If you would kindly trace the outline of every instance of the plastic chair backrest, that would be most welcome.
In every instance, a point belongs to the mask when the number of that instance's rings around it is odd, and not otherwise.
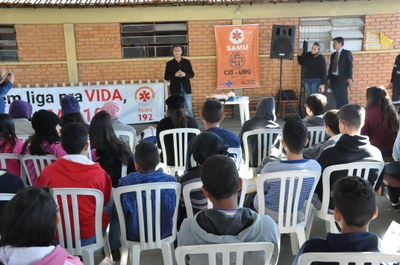
[[[240,169],[241,164],[242,160],[242,150],[241,148],[237,148],[231,147],[229,148],[228,149],[228,154],[230,158],[232,158],[236,165],[238,172]]]
[[[261,128],[263,129],[257,129],[245,132],[243,135],[243,141],[245,166],[248,170],[250,167],[250,156],[251,148],[249,144],[249,137],[257,137],[257,147],[258,153],[257,151],[258,156],[252,160],[256,159],[257,165],[259,166],[264,158],[271,156],[272,147],[278,142],[281,137],[282,131],[281,129]]]
[[[177,265],[186,265],[185,259],[187,255],[200,254],[206,254],[208,257],[208,264],[211,265],[221,264],[225,265],[234,264],[246,264],[246,258],[245,253],[256,252],[260,251],[264,252],[264,264],[269,265],[273,254],[274,249],[274,245],[269,242],[247,242],[245,243],[239,243],[217,244],[196,245],[190,246],[180,246],[176,248],[175,252],[177,261]],[[217,263],[217,259],[222,259],[221,263]]]
[[[163,162],[169,167],[174,169],[170,171],[170,175],[175,175],[175,172],[181,171],[185,171],[186,162],[187,150],[189,142],[189,134],[198,135],[200,132],[200,130],[193,128],[175,128],[177,129],[172,129],[161,131],[159,136],[163,159]],[[172,139],[174,151],[174,165],[167,165],[167,155],[166,144],[165,136],[172,135]]]
[[[60,211],[58,214],[59,222],[57,226],[57,230],[59,238],[59,244],[73,255],[82,255],[82,251],[86,248],[99,249],[104,246],[104,242],[102,232],[102,218],[104,199],[103,194],[100,190],[84,188],[52,188],[54,200],[59,203]],[[79,198],[84,196],[91,196],[95,201],[95,223],[95,230],[96,242],[90,245],[82,247],[81,243],[79,207]]]
[[[358,161],[356,162],[352,162],[350,163],[333,165],[325,168],[322,174],[322,197],[321,206],[320,210],[315,209],[316,214],[321,218],[328,221],[333,222],[333,215],[328,212],[329,208],[329,204],[331,196],[331,174],[338,171],[343,172],[343,176],[356,176],[361,177],[367,180],[367,182],[371,171],[377,171],[376,174],[377,177],[372,184],[373,189],[374,188],[384,167],[384,162],[376,161]],[[334,228],[334,224],[330,227]],[[335,231],[330,232],[336,232]]]
[[[400,253],[392,253],[370,252],[331,252],[327,253],[319,252],[311,252],[300,255],[298,265],[309,265],[315,262],[335,262],[339,265],[347,265],[350,263],[353,265],[362,265],[366,264],[375,265],[379,265],[383,263],[387,264],[390,263],[396,263],[400,262]]]
[[[134,147],[136,143],[137,139],[136,140],[137,136],[132,132],[123,130],[114,130],[114,131],[118,138],[122,140],[128,144],[129,144],[131,151],[134,151]]]
[[[34,177],[32,176],[31,175],[32,173],[36,174],[35,178],[36,177],[39,177],[44,168],[48,165],[51,164],[57,160],[57,157],[54,155],[48,154],[46,155],[21,155],[20,159],[29,183],[31,187],[32,185],[31,181]],[[33,167],[33,172],[30,171],[30,166],[28,165],[30,162]]]
[[[14,193],[0,193],[0,201],[10,201],[15,195]]]
[[[312,127],[307,127],[308,133],[309,143],[308,141],[308,146],[311,147],[316,144],[324,141],[326,137],[326,127],[324,126],[310,126]]]
[[[14,173],[9,171],[11,170],[7,167],[7,161],[12,162],[10,161],[15,161],[13,162],[18,163],[20,169],[19,170],[18,174],[15,175],[20,176],[23,181],[26,181],[26,179],[23,173],[24,173],[24,171],[20,162],[20,156],[19,154],[7,153],[0,153],[0,168],[8,170],[10,173]],[[27,184],[25,183],[24,183],[25,185]]]
[[[31,136],[33,135],[25,134],[17,134],[17,136],[16,134],[17,138],[22,140],[25,141]]]
[[[192,202],[190,196],[191,192],[201,190],[202,186],[203,186],[202,181],[194,181],[196,182],[189,183],[184,186],[182,190],[182,193],[184,201],[186,212],[188,218],[194,216]],[[242,191],[240,195],[239,207],[243,207],[245,197],[248,184],[247,180],[246,179],[242,179]],[[208,199],[207,200],[207,209],[211,209],[213,206],[212,202]]]
[[[264,185],[265,181],[269,181],[270,183],[279,182],[279,198],[278,225],[280,233],[295,233],[298,226],[305,227],[311,206],[311,199],[313,195],[320,176],[320,172],[305,170],[294,170],[290,171],[286,171],[266,173],[260,175],[257,180],[258,212],[264,214],[265,212],[265,204]],[[299,209],[305,209],[304,214],[304,219],[299,218]],[[312,180],[312,184],[311,189],[309,186],[308,178]]]
[[[151,183],[132,185],[119,187],[114,190],[113,196],[115,205],[118,215],[119,222],[121,230],[121,241],[123,245],[127,245],[127,242],[132,242],[127,239],[125,215],[122,208],[121,195],[128,193],[135,193],[136,199],[136,204],[138,213],[139,233],[140,242],[137,242],[142,250],[158,248],[161,248],[161,200],[162,200],[161,191],[166,190],[174,190],[176,197],[173,219],[173,224],[171,236],[169,237],[173,242],[176,238],[177,232],[177,215],[181,190],[181,185],[176,182],[163,182],[161,183]],[[143,201],[142,194],[145,194],[145,209],[143,206]],[[155,222],[154,224],[152,216],[155,216]],[[152,210],[152,204],[155,206]]]

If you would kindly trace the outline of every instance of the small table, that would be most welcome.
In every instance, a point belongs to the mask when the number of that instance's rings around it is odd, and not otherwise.
[[[232,101],[226,101],[222,104],[227,105],[239,105],[240,117],[241,121],[241,125],[243,125],[245,121],[249,120],[250,119],[249,108],[249,97],[243,96],[241,96]]]

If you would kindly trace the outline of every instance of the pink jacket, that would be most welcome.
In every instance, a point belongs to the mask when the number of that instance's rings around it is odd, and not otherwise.
[[[62,265],[83,265],[83,264],[78,257],[74,257],[68,252],[64,249],[57,245],[56,248],[41,260],[33,264],[34,265],[53,265],[57,264]]]
[[[20,176],[20,170],[21,170],[19,161],[15,160],[7,160],[6,163],[6,167],[9,173],[14,174],[12,175]],[[10,151],[11,147],[10,144],[7,144],[4,149],[5,151],[0,153],[4,153],[21,154],[23,145],[24,144],[23,140],[18,139],[13,149],[11,150]],[[3,140],[0,140],[0,146],[3,142]]]

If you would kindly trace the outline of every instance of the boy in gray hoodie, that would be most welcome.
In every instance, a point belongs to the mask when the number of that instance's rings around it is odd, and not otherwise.
[[[191,218],[185,219],[181,227],[178,237],[178,246],[191,245],[216,244],[251,242],[270,242],[274,244],[274,251],[271,264],[275,264],[279,255],[279,244],[280,240],[277,225],[269,216],[259,214],[247,208],[238,208],[237,192],[241,189],[241,182],[234,161],[228,157],[223,155],[216,155],[207,159],[203,165],[201,176],[203,184],[203,191],[206,197],[210,199],[213,204],[213,209],[208,209],[201,211]],[[246,254],[244,258],[247,264],[264,264],[264,256],[258,252],[252,252]],[[206,255],[195,255],[190,258],[189,264],[208,264]]]

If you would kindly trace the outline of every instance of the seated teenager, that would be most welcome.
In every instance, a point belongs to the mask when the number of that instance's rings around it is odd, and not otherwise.
[[[36,265],[83,265],[79,258],[75,257],[59,246],[55,246],[52,244],[58,220],[57,214],[59,209],[52,197],[50,190],[46,188],[29,187],[17,193],[15,197],[6,205],[4,210],[8,213],[2,217],[0,222],[2,225],[0,232],[0,264],[9,265],[25,264]]]
[[[193,157],[197,164],[198,165],[189,169],[179,180],[183,193],[183,189],[187,184],[199,181],[201,181],[201,172],[202,166],[208,157],[218,154],[227,155],[228,146],[223,139],[214,133],[208,131],[204,131],[195,137],[192,144],[192,149]],[[190,196],[194,214],[202,210],[207,208],[207,200],[201,190],[196,190],[191,192]],[[183,199],[183,195],[181,192],[181,197],[179,210],[178,217],[178,228],[186,216],[186,210],[185,205]]]
[[[304,123],[306,127],[317,126],[324,126],[323,113],[324,115],[326,105],[327,103],[327,99],[325,95],[318,93],[314,93],[316,94],[312,94],[306,98],[305,107],[307,115],[303,120],[303,124]]]
[[[201,176],[203,184],[203,191],[206,197],[210,199],[213,204],[213,209],[207,209],[199,212],[193,217],[184,220],[178,235],[178,246],[194,245],[213,244],[239,243],[246,242],[270,242],[274,244],[274,252],[272,257],[271,264],[275,264],[279,255],[279,248],[280,236],[275,222],[268,215],[261,215],[247,208],[238,208],[237,194],[241,187],[241,183],[235,163],[231,158],[223,155],[215,155],[207,159],[203,165]],[[244,258],[245,264],[264,264],[264,260],[263,256],[256,252],[252,253],[248,253]],[[201,255],[192,255],[189,260],[189,264],[207,264],[207,256]]]
[[[340,139],[341,135],[339,128],[338,111],[339,110],[330,110],[325,113],[323,117],[325,124],[325,129],[326,133],[329,137],[327,140],[305,149],[303,153],[304,157],[312,159],[317,159],[323,150],[330,146],[334,145]]]
[[[147,183],[164,182],[174,182],[176,181],[174,177],[168,174],[164,173],[162,169],[156,169],[156,168],[160,161],[159,153],[157,148],[154,144],[147,142],[142,142],[135,147],[135,167],[138,172],[132,172],[127,176],[120,179],[118,187]],[[121,195],[121,202],[126,222],[127,236],[128,239],[134,241],[139,241],[139,227],[136,200],[136,195],[131,193]],[[171,233],[173,224],[172,219],[176,204],[175,192],[171,190],[166,190],[161,193],[162,198],[161,203],[161,215],[162,221],[161,230],[162,238],[168,237]],[[118,260],[120,256],[119,249],[121,247],[121,243],[119,239],[120,235],[120,231],[118,217],[115,209],[114,209],[111,222],[109,235],[110,237],[110,246],[114,260]]]
[[[376,252],[380,251],[380,240],[378,236],[368,231],[370,222],[378,216],[378,209],[376,206],[375,194],[370,184],[365,180],[359,177],[351,176],[342,178],[335,183],[332,194],[335,206],[334,211],[334,217],[341,229],[341,233],[328,233],[325,239],[321,238],[314,238],[305,242],[299,251],[294,261],[293,265],[297,265],[299,256],[304,253],[313,252],[358,252],[369,251]],[[327,265],[332,263],[321,263]],[[316,265],[320,263],[312,263]]]
[[[104,196],[104,206],[110,201],[112,184],[110,177],[99,164],[90,160],[83,154],[86,153],[88,146],[88,136],[85,124],[73,122],[63,127],[61,135],[61,142],[62,146],[67,153],[67,155],[57,159],[54,163],[47,166],[42,172],[38,180],[37,186],[56,188],[87,188],[100,190]],[[83,195],[79,200],[80,233],[82,241],[82,245],[87,245],[95,242],[95,203],[93,199]],[[103,212],[103,219],[102,228],[108,227],[109,215]]]
[[[285,171],[296,170],[308,170],[321,172],[321,167],[316,160],[303,158],[303,150],[304,146],[307,142],[307,129],[301,121],[292,119],[287,121],[286,122],[283,129],[283,138],[281,142],[287,155],[287,160],[273,161],[266,164],[261,171],[261,174],[265,173]],[[278,219],[280,188],[280,182],[276,181],[265,181],[264,185],[265,207],[265,212],[269,214],[276,222]],[[304,196],[309,193],[313,185],[313,178],[305,178],[303,185],[304,192],[300,196],[300,201],[299,205],[303,205],[303,203],[307,198]],[[258,209],[258,200],[256,195],[254,201],[254,209]]]

